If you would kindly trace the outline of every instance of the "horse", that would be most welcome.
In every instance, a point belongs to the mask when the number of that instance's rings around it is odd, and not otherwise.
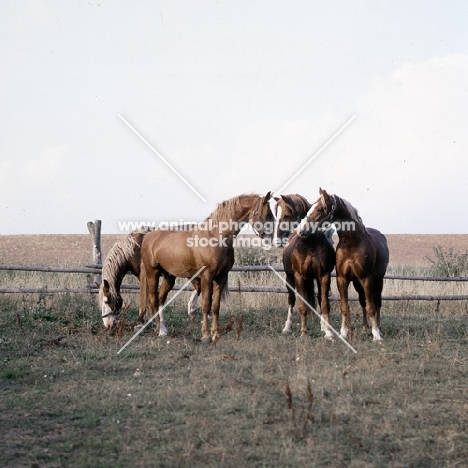
[[[314,281],[317,281],[317,297],[323,317],[321,321],[321,330],[325,332],[325,338],[332,340],[333,336],[329,326],[329,315],[330,307],[329,296],[331,280],[331,274],[335,265],[335,252],[328,236],[319,230],[306,237],[302,237],[292,232],[306,215],[312,205],[303,196],[297,194],[293,195],[283,195],[277,198],[275,231],[274,241],[275,245],[281,245],[288,235],[288,241],[283,251],[283,264],[288,286],[288,313],[284,328],[282,333],[291,333],[292,316],[296,298],[296,290],[299,295],[299,310],[301,318],[301,335],[307,335],[307,316],[309,305],[315,307],[315,300]]]
[[[243,194],[220,203],[214,211],[191,231],[177,231],[156,229],[145,236],[141,248],[142,271],[151,310],[154,315],[161,311],[168,294],[173,287],[176,277],[191,278],[198,274],[203,292],[202,301],[203,318],[202,323],[202,341],[207,344],[219,339],[218,321],[221,296],[227,286],[228,274],[234,263],[234,238],[247,222],[251,223],[255,233],[262,238],[268,233],[271,238],[274,218],[269,203],[271,191],[264,196],[253,194]],[[208,316],[211,312],[212,317],[211,328],[211,337],[208,328]],[[159,280],[162,275],[162,283],[159,287]]]
[[[337,229],[339,240],[336,250],[336,262],[337,284],[340,295],[340,308],[342,316],[341,336],[346,339],[350,328],[348,294],[349,284],[352,282],[359,296],[359,301],[363,311],[363,333],[367,333],[368,323],[367,317],[371,321],[373,340],[379,342],[383,342],[380,330],[380,313],[382,302],[383,281],[389,261],[389,252],[386,237],[378,230],[365,226],[356,208],[343,198],[330,194],[320,188],[319,197],[309,210],[306,217],[302,220],[298,230],[299,234],[304,236],[319,225],[334,223]]]
[[[102,275],[103,279],[102,284],[96,284],[99,288],[98,302],[100,306],[103,323],[106,328],[112,328],[116,323],[118,315],[123,305],[123,300],[120,294],[120,290],[123,279],[126,274],[130,272],[140,280],[141,270],[141,254],[140,250],[143,237],[153,228],[141,228],[141,229],[133,231],[114,244],[110,250],[104,262],[102,270]],[[200,281],[193,280],[194,290],[188,304],[188,311],[189,317],[194,318],[196,304],[201,292]],[[160,321],[160,330],[166,330],[162,315]],[[146,305],[144,309],[140,309],[139,317],[143,318],[146,310]],[[142,318],[141,321],[137,321],[137,327],[142,322]]]

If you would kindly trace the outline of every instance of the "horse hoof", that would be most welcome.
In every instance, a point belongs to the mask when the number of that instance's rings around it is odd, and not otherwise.
[[[282,333],[286,335],[292,334],[292,330],[288,329],[284,329],[283,328]]]
[[[139,323],[140,324],[136,324],[134,327],[134,331],[137,331],[143,328],[143,324]]]
[[[212,343],[212,338],[210,337],[203,337],[201,340],[203,344],[204,344],[208,345]]]

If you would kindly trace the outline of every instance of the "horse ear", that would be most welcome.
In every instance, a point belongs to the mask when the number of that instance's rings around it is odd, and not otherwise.
[[[278,202],[280,199],[280,197],[273,197],[276,202]]]
[[[293,199],[289,196],[287,195],[282,195],[282,197],[285,203],[289,205],[292,208],[296,207],[295,206]]]
[[[272,196],[272,192],[270,190],[263,198],[263,204],[269,203],[268,202]]]
[[[98,288],[102,287],[100,286],[102,285],[97,282],[94,282],[95,286]]]
[[[109,290],[109,285],[108,281],[104,279],[103,282],[103,290],[106,292],[110,291]]]

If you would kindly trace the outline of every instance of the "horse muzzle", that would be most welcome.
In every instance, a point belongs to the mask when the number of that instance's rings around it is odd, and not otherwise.
[[[112,313],[110,313],[103,316],[102,317],[103,323],[106,328],[112,328],[116,325],[117,321],[117,316]]]
[[[104,305],[102,309],[102,319],[103,323],[106,328],[111,328],[115,326],[117,322],[117,318],[118,312],[116,309],[111,309],[108,305]]]

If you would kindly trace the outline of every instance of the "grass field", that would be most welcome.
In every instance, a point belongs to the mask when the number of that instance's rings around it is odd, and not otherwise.
[[[347,467],[466,467],[468,440],[468,305],[464,302],[385,302],[382,313],[383,346],[373,343],[371,337],[355,334],[351,340],[358,353],[351,352],[339,339],[329,343],[321,338],[318,321],[309,319],[309,336],[300,339],[297,314],[293,335],[285,336],[281,333],[286,317],[286,295],[270,294],[232,293],[230,303],[222,308],[221,325],[226,329],[219,342],[211,346],[201,345],[200,316],[188,323],[185,306],[189,293],[182,293],[164,313],[170,336],[163,338],[148,329],[121,353],[117,353],[133,334],[131,325],[137,314],[136,295],[125,295],[132,305],[121,331],[104,331],[93,294],[37,295],[0,295],[0,394],[0,465],[8,467],[154,466],[167,467],[262,467],[314,466]],[[0,275],[0,286],[83,285],[84,276],[2,271]],[[386,281],[385,294],[410,293],[467,294],[468,285]],[[268,273],[232,273],[230,284],[280,285],[280,280]],[[394,266],[392,272],[427,273],[427,267]],[[352,302],[353,324],[359,330],[360,318],[357,304]],[[338,304],[332,303],[332,323],[339,328]]]

